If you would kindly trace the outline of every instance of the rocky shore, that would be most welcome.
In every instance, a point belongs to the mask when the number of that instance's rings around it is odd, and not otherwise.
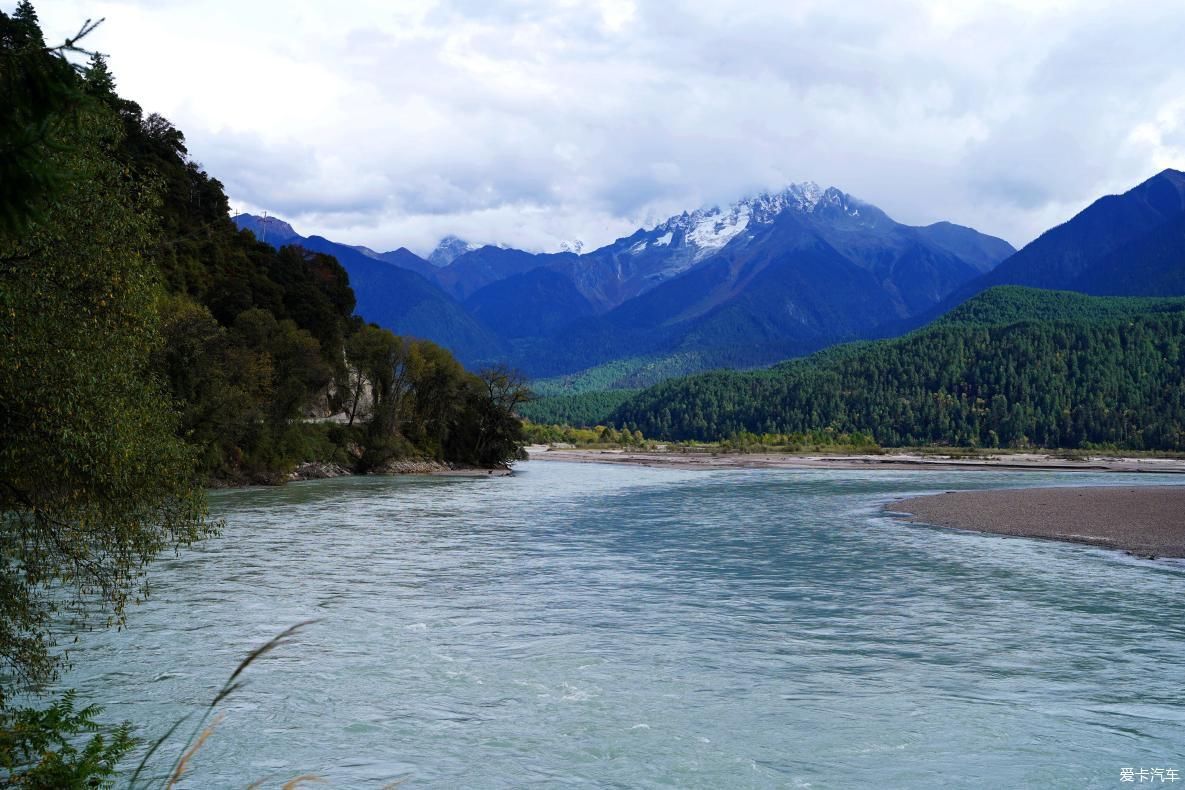
[[[428,459],[403,459],[390,462],[368,473],[370,475],[422,475],[480,477],[509,475],[511,471],[509,467],[501,467],[493,469],[446,463]],[[325,479],[354,475],[353,471],[339,464],[316,462],[302,463],[289,474],[288,481],[295,481]]]

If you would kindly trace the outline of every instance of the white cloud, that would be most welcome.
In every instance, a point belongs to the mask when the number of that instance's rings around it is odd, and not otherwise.
[[[882,207],[899,220],[921,224],[947,218],[1022,243],[1105,192],[1123,190],[1166,167],[1185,165],[1185,66],[1176,54],[1185,35],[1185,9],[1178,0],[1148,0],[1139,4],[1082,0],[909,0],[832,2],[483,0],[323,3],[57,0],[38,9],[49,36],[65,36],[88,16],[108,19],[89,43],[108,53],[122,93],[174,121],[187,135],[191,153],[225,184],[235,204],[285,216],[302,231],[385,249],[405,245],[423,252],[445,233],[542,250],[579,237],[592,247],[677,211],[804,179],[834,184]]]

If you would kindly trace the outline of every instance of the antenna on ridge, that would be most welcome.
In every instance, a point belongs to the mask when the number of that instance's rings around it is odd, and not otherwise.
[[[263,211],[263,215],[261,223],[262,229],[262,237],[261,241],[266,244],[267,220],[268,219],[266,210]]]

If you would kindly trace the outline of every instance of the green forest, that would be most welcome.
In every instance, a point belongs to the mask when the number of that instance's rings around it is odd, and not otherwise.
[[[609,422],[660,439],[714,441],[741,434],[802,433],[821,430],[871,435],[880,446],[945,445],[971,447],[1119,448],[1133,450],[1185,450],[1185,299],[1104,298],[1003,286],[980,295],[923,330],[895,340],[847,344],[761,371],[709,373],[665,382],[636,395],[610,415]]]
[[[639,393],[639,390],[615,389],[617,390],[595,391],[573,394],[542,397],[524,404],[520,409],[520,414],[535,423],[581,426],[593,426],[605,422],[610,414],[630,398]]]

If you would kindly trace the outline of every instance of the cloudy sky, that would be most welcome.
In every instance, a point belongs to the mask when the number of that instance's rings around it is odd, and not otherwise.
[[[1167,167],[1185,168],[1185,5],[1179,0],[1092,2],[1088,0],[798,0],[766,3],[761,0],[346,0],[235,0],[43,0],[36,4],[48,37],[65,37],[89,16],[107,19],[86,44],[108,53],[122,94],[171,119],[187,136],[191,154],[224,183],[236,209],[269,212],[292,221],[298,231],[383,249],[405,246],[425,254],[444,233],[544,251],[576,238],[593,247],[674,213],[805,180],[839,187],[914,225],[949,219],[1022,244],[1105,193],[1122,191]]]

